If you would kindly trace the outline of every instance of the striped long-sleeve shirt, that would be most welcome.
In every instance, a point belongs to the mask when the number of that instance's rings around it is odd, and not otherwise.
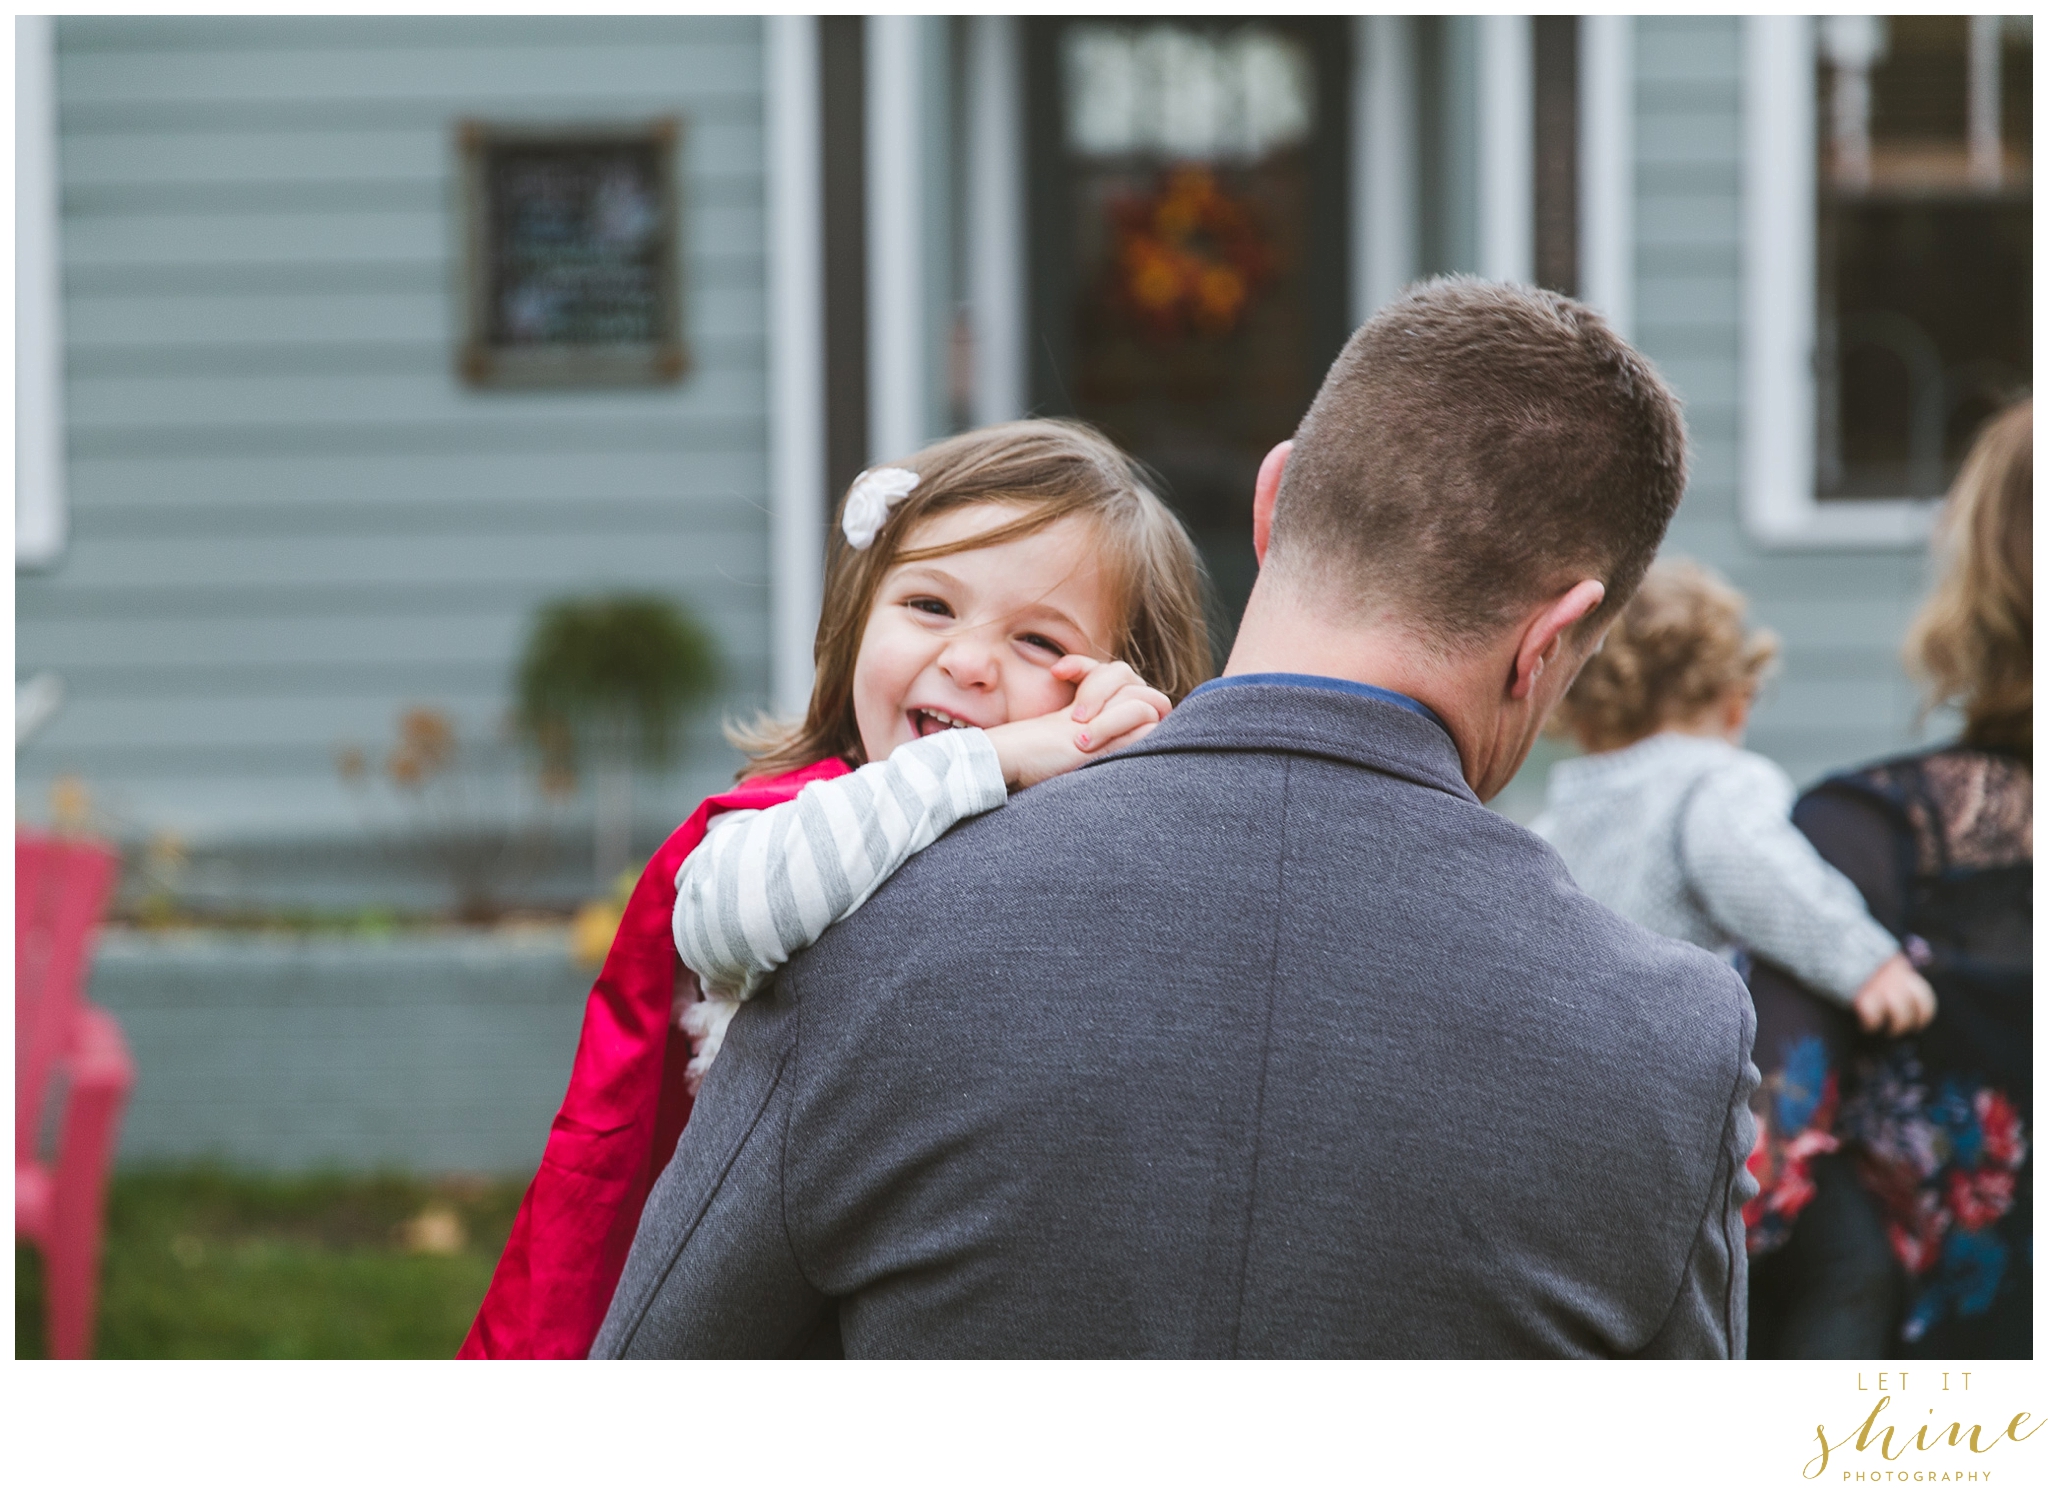
[[[679,869],[673,929],[679,955],[700,986],[700,996],[684,998],[677,1021],[698,1043],[689,1072],[694,1082],[709,1065],[736,1006],[758,992],[777,968],[858,907],[908,860],[960,820],[1002,806],[1008,794],[996,751],[983,730],[944,731],[900,746],[892,755],[840,777],[811,782],[791,801],[769,809],[729,811],[713,819],[705,838]]]

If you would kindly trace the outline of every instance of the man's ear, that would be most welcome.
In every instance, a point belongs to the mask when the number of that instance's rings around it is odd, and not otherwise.
[[[1543,673],[1557,661],[1567,632],[1599,606],[1605,595],[1605,583],[1586,578],[1543,607],[1525,627],[1511,669],[1507,695],[1516,701],[1527,697]]]
[[[1292,440],[1286,440],[1275,446],[1264,458],[1257,475],[1253,500],[1253,541],[1256,560],[1263,567],[1269,544],[1273,514],[1285,465],[1291,452]]]

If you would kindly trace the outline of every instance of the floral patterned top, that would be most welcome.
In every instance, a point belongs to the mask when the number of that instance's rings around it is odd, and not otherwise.
[[[1752,1256],[1782,1245],[1814,1191],[1810,1162],[1818,1155],[1845,1150],[1883,1215],[1893,1252],[1910,1280],[1908,1310],[1899,1335],[1905,1353],[2028,1354],[2031,1325],[2032,898],[2030,766],[2018,757],[1959,747],[1877,766],[1828,781],[1803,798],[1793,817],[1824,854],[1855,881],[1875,915],[1902,940],[1936,990],[1940,1011],[1928,1029],[1897,1041],[1859,1035],[1852,1022],[1777,971],[1759,965],[1751,978],[1759,1025],[1756,1059],[1765,1081],[1754,1097],[1761,1133],[1751,1165],[1761,1190],[1745,1211]]]

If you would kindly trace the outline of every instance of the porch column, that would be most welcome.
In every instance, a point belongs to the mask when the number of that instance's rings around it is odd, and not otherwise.
[[[1020,24],[1014,16],[978,16],[969,20],[966,97],[969,135],[967,149],[968,281],[972,346],[972,419],[976,426],[1010,420],[1026,415],[1028,370],[1023,98]]]
[[[1352,98],[1354,180],[1352,236],[1352,322],[1361,325],[1417,277],[1419,269],[1416,179],[1414,22],[1411,17],[1377,15],[1356,18]]]
[[[1534,279],[1534,98],[1532,27],[1529,16],[1490,15],[1477,18],[1477,249],[1480,275],[1493,280],[1530,285]]]
[[[826,498],[823,267],[823,222],[818,24],[813,16],[783,15],[767,18],[767,124],[765,145],[768,203],[770,508],[771,512],[771,692],[777,714],[800,715],[808,703],[813,675],[812,654],[821,596]]]
[[[928,264],[926,223],[927,72],[924,55],[927,17],[881,14],[866,21],[866,126],[869,462],[899,458],[922,446],[933,435],[929,418],[933,374],[929,279],[944,268]]]
[[[1634,22],[1627,15],[1589,15],[1579,18],[1580,59],[1579,82],[1579,289],[1582,299],[1603,313],[1622,338],[1632,336],[1634,279]]]

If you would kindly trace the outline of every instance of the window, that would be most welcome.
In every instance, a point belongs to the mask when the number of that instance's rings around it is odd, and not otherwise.
[[[1835,16],[1821,21],[1816,95],[1822,104],[1816,369],[1817,493],[1823,499],[1941,494],[1982,421],[2027,388],[2030,378],[2030,23],[2027,18]]]
[[[674,159],[680,123],[668,118],[644,127],[552,129],[464,124],[460,130],[467,215],[467,337],[459,364],[466,379],[480,385],[577,385],[666,382],[681,379],[687,365],[680,330]]]
[[[1069,149],[1081,157],[1115,157],[1144,154],[1173,159],[1251,163],[1307,141],[1314,118],[1314,79],[1304,45],[1296,39],[1254,25],[1218,35],[1164,22],[1136,29],[1099,23],[1078,25],[1065,34],[1066,132]]]
[[[1982,420],[2031,386],[2031,22],[2027,18],[1831,16],[1820,19],[1765,17],[1749,21],[1745,294],[1745,512],[1760,540],[1797,544],[1915,544]]]

